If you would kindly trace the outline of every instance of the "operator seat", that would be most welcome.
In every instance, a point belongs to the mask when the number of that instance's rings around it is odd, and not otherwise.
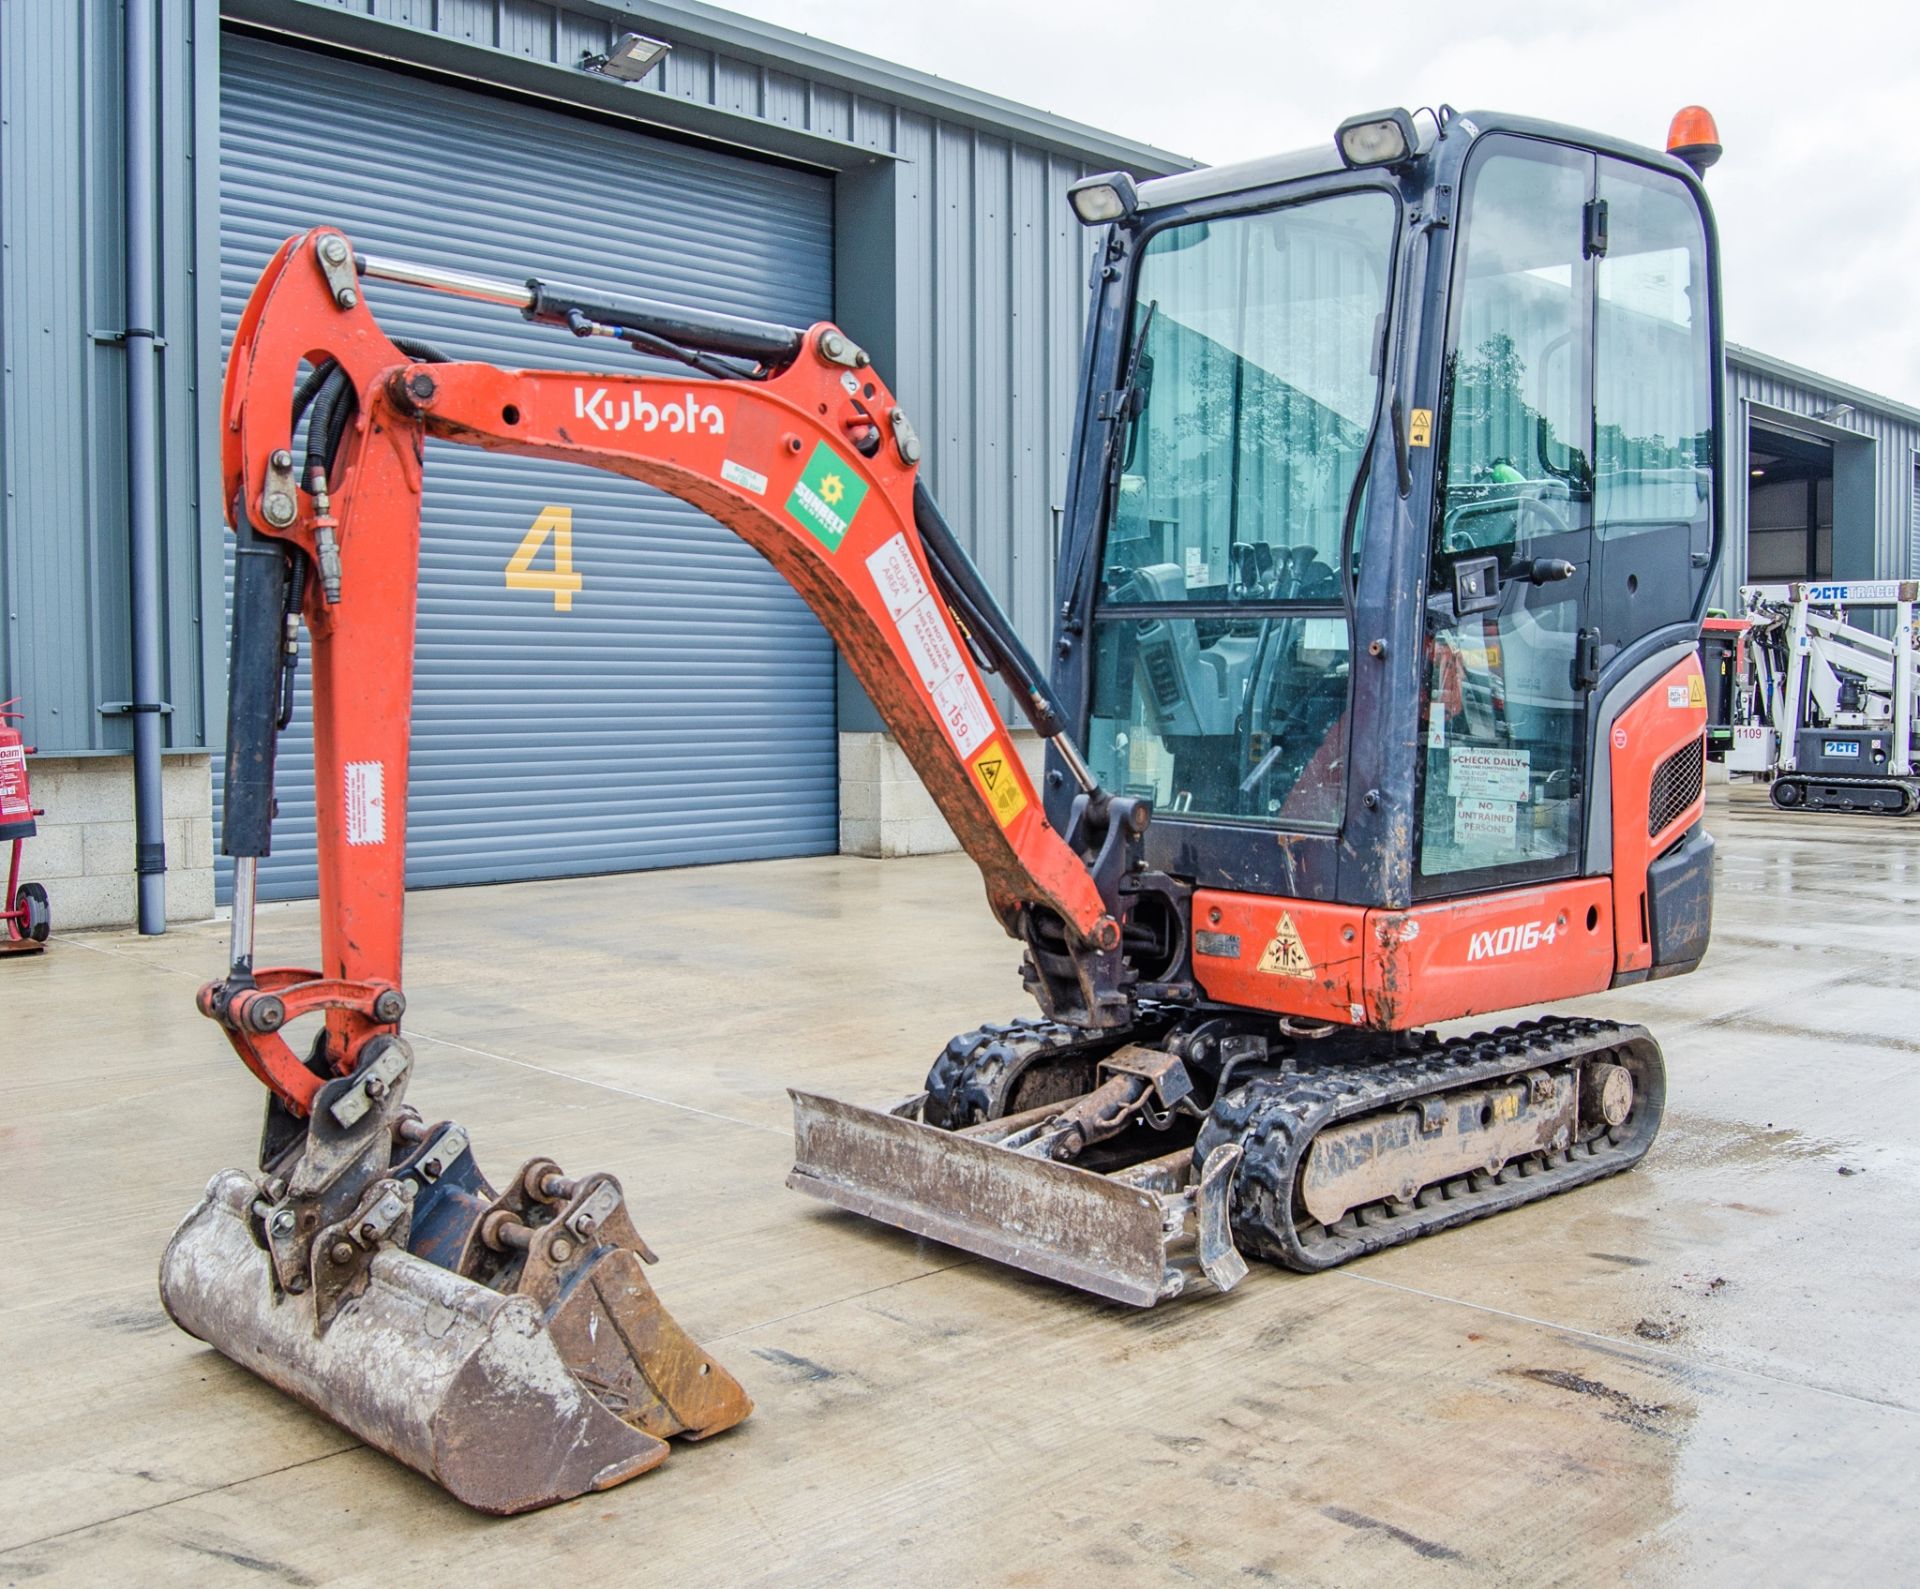
[[[1145,619],[1138,628],[1136,646],[1157,716],[1160,734],[1166,738],[1221,735],[1233,732],[1244,685],[1244,670],[1227,667],[1228,659],[1199,644],[1193,623],[1176,619]],[[1159,564],[1133,569],[1132,576],[1142,602],[1177,603],[1186,600],[1185,576],[1177,564]]]

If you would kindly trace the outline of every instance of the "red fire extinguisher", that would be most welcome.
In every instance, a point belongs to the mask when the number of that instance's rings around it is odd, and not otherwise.
[[[15,725],[25,714],[11,710],[16,700],[0,702],[0,844],[8,844],[10,851],[5,894],[0,919],[6,930],[0,937],[0,954],[39,952],[50,932],[50,913],[47,892],[39,883],[22,884],[19,880],[23,842],[36,833],[35,817],[44,813],[32,805],[28,784],[26,758],[30,751]]]

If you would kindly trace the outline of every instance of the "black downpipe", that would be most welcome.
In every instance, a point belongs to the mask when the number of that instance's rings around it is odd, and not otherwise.
[[[233,857],[265,857],[270,851],[275,756],[280,709],[288,588],[288,557],[282,543],[260,535],[251,525],[243,503],[235,503],[236,541],[229,674],[227,738],[222,835],[222,852]]]
[[[1051,739],[1064,732],[1064,718],[1049,685],[1006,614],[946,522],[926,485],[916,478],[914,493],[915,522],[937,583],[982,650],[986,651],[1009,681],[1031,726],[1042,738]]]
[[[127,361],[127,410],[130,633],[137,923],[142,935],[163,935],[166,925],[164,814],[162,770],[162,629],[156,438],[157,433],[155,82],[154,0],[129,0],[125,8],[124,69],[126,281],[124,339]]]

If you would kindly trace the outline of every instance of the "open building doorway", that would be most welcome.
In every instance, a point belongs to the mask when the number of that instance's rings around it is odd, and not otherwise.
[[[1830,442],[1756,423],[1750,427],[1749,447],[1747,579],[1755,583],[1830,580],[1834,575],[1834,448]]]

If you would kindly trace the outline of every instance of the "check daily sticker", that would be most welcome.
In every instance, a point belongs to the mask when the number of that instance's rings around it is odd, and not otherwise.
[[[969,758],[991,735],[994,722],[952,639],[945,620],[914,560],[902,533],[894,535],[867,559],[868,569],[936,707],[946,731],[962,755]]]
[[[1528,798],[1530,778],[1530,753],[1526,750],[1486,748],[1456,744],[1450,748],[1448,794],[1456,798],[1523,803]]]
[[[787,513],[831,552],[838,550],[869,489],[866,481],[825,442],[819,442],[785,505]]]

